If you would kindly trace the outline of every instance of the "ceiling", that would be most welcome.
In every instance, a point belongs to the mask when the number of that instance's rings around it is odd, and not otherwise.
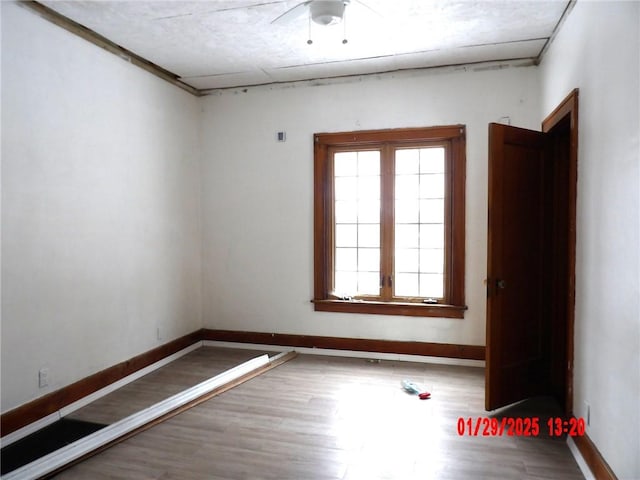
[[[203,92],[214,89],[393,71],[398,70],[519,59],[537,61],[572,2],[568,0],[352,0],[346,11],[346,31],[343,24],[324,27],[311,22],[305,13],[287,22],[271,22],[301,2],[286,0],[209,0],[187,1],[145,0],[115,1],[54,1],[39,2],[49,8],[105,37],[115,44],[171,72],[181,81]],[[346,34],[349,43],[342,44]],[[310,36],[314,43],[306,44]]]

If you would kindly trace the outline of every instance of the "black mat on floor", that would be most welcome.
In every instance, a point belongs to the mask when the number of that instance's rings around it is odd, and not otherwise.
[[[106,425],[70,419],[62,419],[36,432],[5,447],[0,450],[0,474],[3,475],[46,455],[58,449],[105,427]]]

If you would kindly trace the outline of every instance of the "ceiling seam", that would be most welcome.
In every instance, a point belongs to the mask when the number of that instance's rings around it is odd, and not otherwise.
[[[415,52],[396,53],[374,56],[356,58],[352,58],[345,60],[335,60],[313,63],[309,63],[294,65],[287,65],[273,68],[273,70],[283,70],[302,67],[328,65],[341,64],[355,62],[360,62],[370,60],[376,60],[400,57],[407,57],[413,55],[418,55],[428,53],[438,52],[444,50],[454,51],[489,46],[498,46],[530,42],[538,42],[543,40],[548,41],[548,37],[535,38],[523,40],[517,40],[502,42],[483,43],[475,44],[462,45],[448,49],[436,48],[437,49],[415,51]],[[480,61],[501,61],[500,60],[486,60]],[[199,77],[206,77],[210,75],[202,75]],[[419,69],[425,67],[414,67]],[[193,77],[185,77],[188,78],[195,78]]]
[[[417,72],[438,69],[469,67],[486,64],[486,65],[497,64],[496,68],[500,68],[500,64],[519,62],[524,62],[520,65],[512,65],[518,67],[531,66],[535,65],[535,57],[518,57],[498,60],[487,60],[472,62],[453,63],[453,64],[418,67],[404,68],[366,73],[340,75],[297,80],[278,81],[225,87],[220,87],[204,89],[199,90],[201,96],[215,95],[219,92],[238,90],[245,92],[250,88],[255,88],[273,86],[285,86],[289,85],[294,86],[298,84],[312,84],[319,82],[353,78],[368,77],[415,71]]]
[[[222,12],[234,11],[236,10],[253,8],[275,4],[284,3],[285,0],[275,0],[277,1],[265,2],[256,4],[252,4],[240,6],[217,9],[201,12],[200,15],[207,15],[214,14]],[[187,13],[185,14],[181,14],[173,15],[162,17],[156,17],[151,19],[152,21],[169,20],[186,17],[195,15],[192,13]]]

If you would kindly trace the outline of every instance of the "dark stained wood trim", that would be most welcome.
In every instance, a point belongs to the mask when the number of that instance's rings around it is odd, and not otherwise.
[[[289,334],[254,332],[223,330],[203,329],[203,340],[285,346],[290,347],[320,348],[327,349],[399,354],[441,357],[476,360],[485,360],[485,347],[480,345],[464,345],[422,342],[382,340],[336,337],[313,336]]]
[[[328,268],[330,260],[329,255],[329,249],[326,240],[330,223],[327,215],[330,210],[325,204],[329,195],[324,191],[328,188],[327,173],[324,162],[320,160],[326,158],[328,151],[328,146],[318,141],[316,136],[314,143],[314,253],[314,298],[322,298],[330,288],[328,284],[328,276],[319,274],[319,272],[324,272]]]
[[[350,132],[324,133],[317,133],[314,135],[316,144],[336,146],[348,146],[356,144],[361,147],[369,143],[378,144],[386,142],[396,142],[400,143],[405,142],[413,143],[446,141],[460,136],[460,131],[465,129],[465,125],[459,124],[459,125],[426,127],[420,128],[405,128],[378,130],[369,130]]]
[[[573,384],[574,350],[575,310],[576,254],[576,235],[578,155],[578,119],[579,89],[576,88],[542,121],[542,131],[546,133],[551,131],[555,126],[568,116],[570,121],[569,177],[568,182],[568,216],[567,263],[568,273],[567,310],[567,373],[566,380],[565,413],[570,416],[573,412]]]
[[[599,480],[617,480],[617,478],[613,471],[595,445],[586,434],[583,436],[579,436],[573,437],[573,441],[595,478]]]
[[[430,317],[463,318],[466,310],[465,297],[465,202],[466,180],[466,128],[463,124],[432,127],[358,131],[314,134],[314,296],[313,301],[315,311]],[[445,298],[437,307],[418,303],[411,303],[411,299],[392,298],[391,282],[393,273],[393,148],[411,146],[438,145],[446,146],[447,154],[446,162],[447,175],[445,222]],[[333,293],[333,190],[332,160],[335,149],[352,150],[374,148],[381,151],[382,195],[381,238],[381,284],[380,295],[360,298],[352,302],[340,301]]]
[[[0,427],[1,435],[5,436],[21,428],[47,416],[115,382],[202,340],[202,329],[184,336],[94,374],[76,382],[20,406],[1,415],[0,420]]]
[[[484,360],[485,346],[361,339],[252,332],[202,329],[191,333],[113,366],[20,406],[1,415],[0,420],[1,435],[5,436],[23,427],[39,420],[115,382],[200,341],[207,340],[300,347],[416,355],[477,360]]]
[[[197,89],[181,81],[177,75],[116,44],[110,40],[94,31],[64,16],[36,1],[20,0],[19,5],[28,8],[44,19],[80,37],[134,65],[170,83],[195,96],[202,96],[201,92]]]
[[[448,278],[451,302],[454,305],[464,305],[466,311],[465,294],[465,271],[466,255],[465,251],[466,199],[466,130],[465,126],[459,126],[460,136],[453,138],[450,153],[453,158],[448,163],[452,170],[449,176],[449,187],[450,191],[449,202],[449,207],[452,211],[450,216],[451,222],[448,229],[451,240],[450,244],[453,254],[445,255],[451,263],[449,268],[450,278]]]
[[[413,303],[374,301],[359,301],[337,300],[330,299],[326,300],[314,300],[314,309],[317,311],[368,314],[413,316],[422,317],[426,316],[444,318],[455,318],[462,319],[468,307],[460,307],[452,305]]]

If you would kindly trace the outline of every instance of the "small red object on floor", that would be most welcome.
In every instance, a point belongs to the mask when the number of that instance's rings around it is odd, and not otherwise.
[[[419,397],[421,400],[430,399],[431,394],[428,392],[423,392],[419,394]]]

